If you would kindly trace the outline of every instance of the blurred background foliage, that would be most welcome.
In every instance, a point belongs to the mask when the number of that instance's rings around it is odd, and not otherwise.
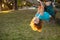
[[[16,9],[26,7],[30,7],[38,3],[36,3],[36,0],[0,0],[0,10],[5,10]],[[59,8],[60,8],[60,0],[55,0],[56,7]]]

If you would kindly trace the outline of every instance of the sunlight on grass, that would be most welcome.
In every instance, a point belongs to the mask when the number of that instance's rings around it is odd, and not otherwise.
[[[8,10],[6,11],[0,11],[0,13],[1,13],[5,14],[10,12],[14,10]]]

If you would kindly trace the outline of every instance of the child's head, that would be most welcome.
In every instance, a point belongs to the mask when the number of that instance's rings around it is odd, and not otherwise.
[[[37,29],[37,31],[41,32],[42,26],[42,21],[40,19],[38,24],[34,24]]]
[[[35,31],[41,32],[42,30],[42,21],[40,19],[37,24],[35,22],[34,24],[35,17],[34,17],[31,22],[30,24],[31,28]]]
[[[35,17],[34,19],[34,23],[37,24],[39,23],[39,18]]]

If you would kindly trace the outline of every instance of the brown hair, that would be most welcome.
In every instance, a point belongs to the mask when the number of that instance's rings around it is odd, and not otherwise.
[[[42,20],[39,20],[39,23],[37,24],[34,23],[35,27],[39,30],[42,29]]]

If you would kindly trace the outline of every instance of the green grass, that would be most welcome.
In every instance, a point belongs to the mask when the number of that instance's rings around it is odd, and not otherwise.
[[[60,25],[57,25],[60,23],[58,23],[55,25],[49,24],[45,24],[47,25],[43,26],[43,29],[41,33],[33,31],[29,25],[31,20],[34,16],[36,12],[36,10],[22,10],[24,11],[21,10],[19,11],[13,11],[6,14],[2,13],[0,13],[0,40],[60,40]],[[60,15],[59,13],[57,15],[57,18],[60,18],[60,16],[59,17],[58,15]],[[57,19],[57,21],[58,21],[58,20]]]

